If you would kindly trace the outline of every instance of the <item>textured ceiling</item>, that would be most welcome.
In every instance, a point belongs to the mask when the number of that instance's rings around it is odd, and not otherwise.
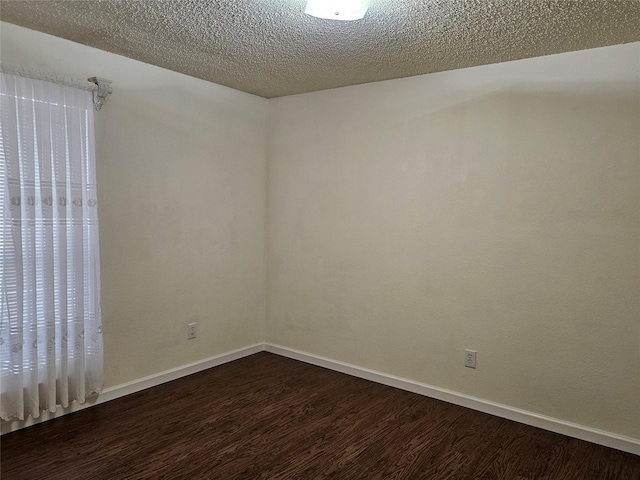
[[[523,58],[630,42],[640,40],[640,0],[374,0],[364,20],[350,22],[323,20],[304,15],[305,0],[101,0],[25,1],[1,0],[0,18],[5,21],[88,45],[268,98]]]

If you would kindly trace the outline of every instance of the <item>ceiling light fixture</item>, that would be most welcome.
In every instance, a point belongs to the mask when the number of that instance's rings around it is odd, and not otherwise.
[[[308,0],[305,11],[306,14],[320,18],[334,20],[349,21],[358,20],[363,18],[370,5],[371,0]]]

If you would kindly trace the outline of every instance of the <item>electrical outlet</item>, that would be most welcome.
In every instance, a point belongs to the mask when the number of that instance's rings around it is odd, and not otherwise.
[[[465,350],[465,360],[464,364],[466,368],[467,367],[475,369],[476,367],[476,356],[477,352],[472,350]]]
[[[194,323],[196,322],[188,324],[187,337],[187,339],[194,339],[197,337],[198,331],[197,327],[197,323]]]

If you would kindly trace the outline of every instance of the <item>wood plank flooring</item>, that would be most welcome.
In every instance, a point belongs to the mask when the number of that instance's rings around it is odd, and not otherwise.
[[[3,479],[109,479],[365,479],[521,479],[640,480],[640,457],[513,422],[268,353],[261,353],[1,437],[1,473]]]

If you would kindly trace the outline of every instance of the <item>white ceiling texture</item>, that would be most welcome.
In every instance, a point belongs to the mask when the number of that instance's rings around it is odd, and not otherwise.
[[[2,20],[268,98],[537,56],[631,42],[640,41],[640,0],[372,0],[371,7],[362,20],[346,22],[319,19],[304,14],[305,0],[25,0],[1,0],[0,16]]]

